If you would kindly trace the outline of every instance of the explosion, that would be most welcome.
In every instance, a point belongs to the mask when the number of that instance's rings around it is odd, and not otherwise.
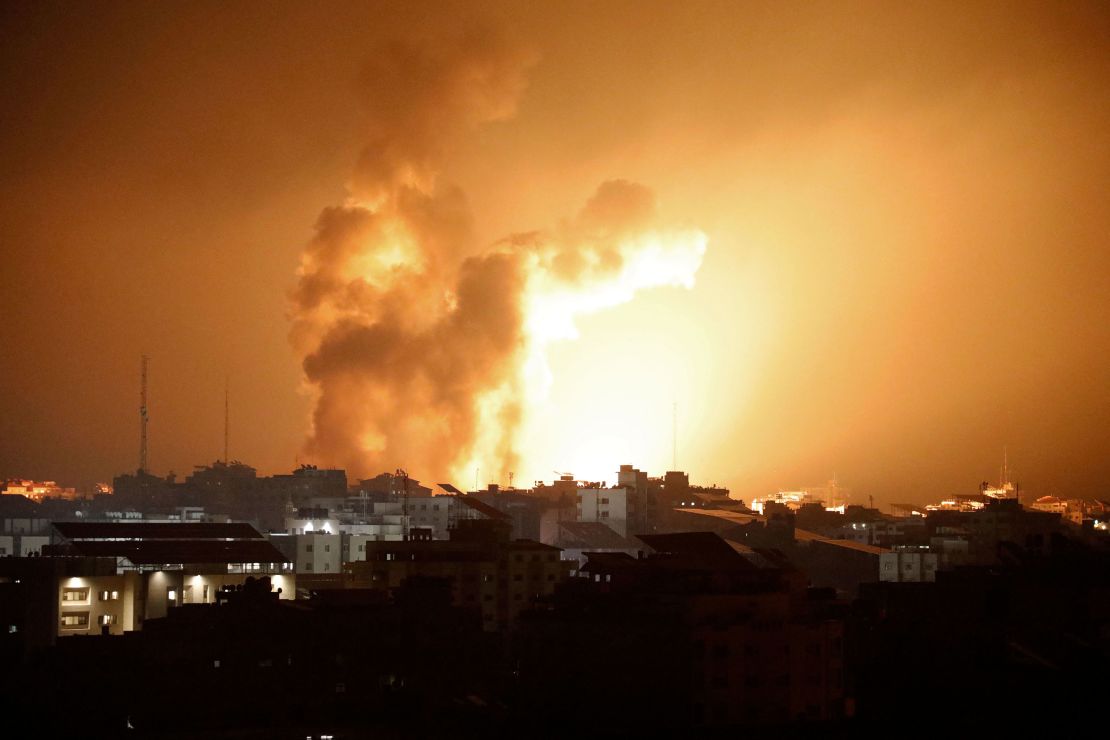
[[[653,194],[646,187],[619,179],[603,183],[578,214],[552,229],[512,235],[483,250],[475,245],[465,195],[441,178],[442,159],[455,140],[481,124],[512,116],[535,55],[502,35],[482,30],[433,43],[394,43],[380,52],[361,80],[371,119],[345,204],[324,210],[302,258],[298,282],[291,296],[291,340],[303,363],[305,381],[315,401],[306,454],[323,464],[343,466],[356,475],[403,465],[421,477],[447,480],[478,467],[501,479],[520,463],[517,436],[530,411],[542,403],[553,380],[545,356],[549,344],[576,337],[575,318],[632,300],[638,290],[659,286],[692,286],[707,243],[699,231],[670,229],[659,225]]]

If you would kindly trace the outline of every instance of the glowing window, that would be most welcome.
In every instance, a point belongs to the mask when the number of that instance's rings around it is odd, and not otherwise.
[[[64,614],[61,618],[61,624],[63,629],[86,629],[89,624],[89,612],[76,612],[74,613]]]
[[[89,588],[65,588],[62,592],[62,600],[64,603],[87,602],[89,598]]]

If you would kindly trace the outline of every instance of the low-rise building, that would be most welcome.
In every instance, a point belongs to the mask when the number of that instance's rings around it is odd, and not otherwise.
[[[56,523],[58,544],[45,548],[42,557],[0,558],[0,587],[17,605],[12,612],[18,619],[8,627],[26,633],[31,644],[49,644],[62,635],[115,634],[141,629],[144,620],[166,616],[168,609],[185,604],[214,603],[220,589],[241,586],[250,575],[268,575],[282,598],[295,598],[295,576],[289,561],[249,525],[198,523]]]
[[[935,582],[940,559],[938,554],[926,548],[915,548],[905,547],[882,553],[879,557],[879,580],[886,582]]]
[[[622,537],[629,536],[629,519],[635,515],[635,507],[631,489],[624,487],[612,488],[577,488],[577,520],[583,522],[599,522],[609,527]]]

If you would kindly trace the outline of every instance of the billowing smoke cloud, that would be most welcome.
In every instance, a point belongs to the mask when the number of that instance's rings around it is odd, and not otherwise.
[[[315,460],[360,474],[405,465],[419,477],[444,479],[479,465],[493,477],[503,476],[518,463],[516,436],[530,406],[541,401],[551,379],[544,352],[549,342],[575,337],[574,317],[630,300],[637,289],[663,285],[691,285],[706,244],[702,233],[658,229],[654,197],[646,187],[620,180],[604,182],[577,215],[549,231],[513,235],[477,253],[465,196],[439,177],[445,151],[476,126],[512,115],[534,55],[503,36],[483,30],[429,43],[393,43],[378,54],[361,79],[371,115],[367,138],[351,180],[349,202],[321,213],[314,237],[303,254],[298,283],[292,294],[292,343],[303,360],[304,376],[316,399],[306,452]]]

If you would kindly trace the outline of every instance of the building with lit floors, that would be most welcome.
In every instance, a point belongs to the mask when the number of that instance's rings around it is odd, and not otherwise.
[[[46,548],[42,557],[0,559],[0,595],[17,605],[5,610],[8,633],[24,632],[26,644],[52,644],[56,638],[72,635],[117,634],[141,629],[144,620],[166,616],[170,609],[185,604],[215,603],[220,589],[241,586],[250,575],[267,575],[281,598],[290,599],[295,597],[295,578],[290,561],[247,524],[177,523],[59,523],[54,525],[60,543]]]
[[[511,525],[504,514],[485,519],[464,519],[457,522],[448,541],[432,540],[430,530],[415,530],[407,542],[366,542],[365,560],[345,565],[345,581],[348,588],[369,589],[393,592],[412,577],[446,579],[450,585],[453,605],[480,613],[484,631],[503,630],[513,625],[520,613],[531,607],[537,600],[552,595],[557,585],[565,580],[574,564],[562,561],[559,548],[533,541],[510,539]]]

